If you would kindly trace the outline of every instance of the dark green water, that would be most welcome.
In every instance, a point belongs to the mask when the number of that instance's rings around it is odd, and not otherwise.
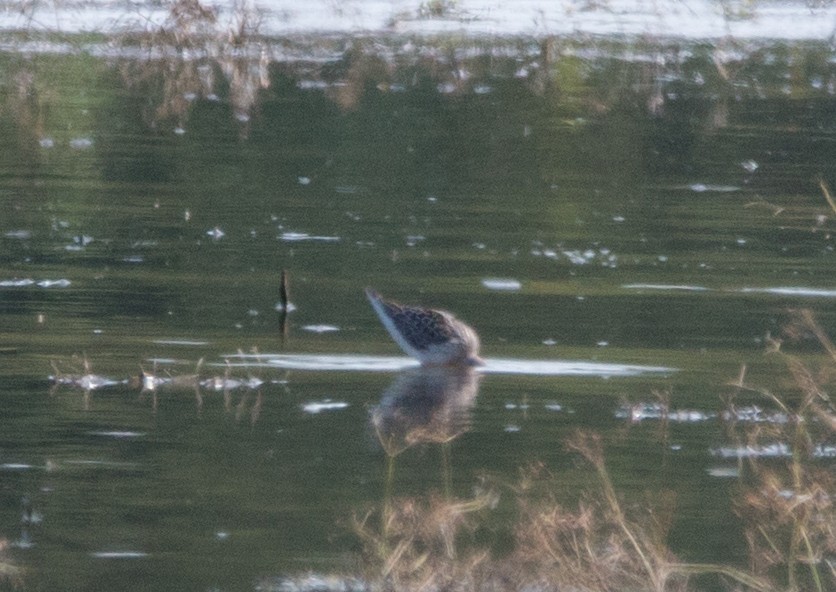
[[[393,492],[420,495],[447,488],[466,496],[482,473],[513,481],[520,467],[540,460],[561,476],[571,499],[590,479],[562,441],[579,427],[603,433],[613,480],[628,501],[648,490],[671,489],[679,502],[669,543],[684,560],[745,562],[744,547],[728,500],[735,480],[714,476],[718,467],[735,467],[710,452],[726,443],[714,415],[742,363],[761,384],[786,385],[783,365],[763,355],[765,334],[779,334],[788,308],[811,307],[826,330],[836,333],[833,217],[816,179],[836,184],[836,121],[833,117],[835,71],[826,46],[745,47],[719,70],[709,48],[567,44],[374,54],[366,46],[323,61],[270,62],[261,72],[242,60],[243,81],[215,62],[151,62],[59,55],[0,54],[0,533],[32,590],[245,590],[269,575],[341,571],[358,545],[344,521],[384,495],[386,458],[368,418],[398,374],[365,369],[351,360],[399,355],[362,294],[368,285],[395,299],[452,310],[480,331],[484,357],[501,361],[479,381],[478,398],[463,407],[468,420],[447,446],[419,444],[398,455]],[[267,354],[318,354],[349,362],[346,370],[282,368],[268,359],[225,370],[224,361],[254,350]],[[662,430],[656,419],[630,422],[619,413],[625,403],[654,403],[654,391],[670,392],[671,408],[694,413]],[[589,362],[583,376],[541,371],[506,372],[509,360]],[[126,381],[143,369],[165,379],[198,373],[200,378],[150,392]],[[293,310],[283,337],[277,305],[280,270],[288,269]],[[85,357],[93,374],[117,383],[86,391],[80,384],[54,385],[50,376],[85,375]],[[632,364],[673,370],[607,377],[597,364]],[[260,381],[233,389],[194,383],[212,378]],[[33,504],[34,524],[20,520],[24,497]]]

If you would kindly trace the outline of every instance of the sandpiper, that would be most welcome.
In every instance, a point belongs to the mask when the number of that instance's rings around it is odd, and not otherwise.
[[[420,361],[422,365],[429,366],[449,365],[456,366],[473,366],[485,364],[478,354],[480,343],[476,331],[447,312],[415,306],[406,306],[383,299],[374,289],[366,288],[366,295],[387,331],[404,352]]]

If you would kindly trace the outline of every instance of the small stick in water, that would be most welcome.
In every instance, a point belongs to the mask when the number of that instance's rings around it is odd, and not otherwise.
[[[288,283],[288,277],[287,270],[282,270],[280,284],[280,301],[282,309],[286,312],[288,309],[289,300]]]

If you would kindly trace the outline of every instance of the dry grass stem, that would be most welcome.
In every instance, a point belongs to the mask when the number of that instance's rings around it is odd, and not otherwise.
[[[795,400],[779,396],[766,389],[747,385],[741,375],[738,395],[744,390],[759,395],[782,414],[783,420],[761,425],[730,426],[730,431],[740,445],[756,450],[768,443],[779,443],[789,452],[776,459],[765,459],[753,454],[746,459],[735,510],[745,523],[745,536],[749,549],[752,574],[770,578],[771,590],[823,592],[836,589],[836,576],[832,567],[836,554],[836,505],[832,496],[836,489],[836,476],[825,461],[836,437],[836,410],[826,391],[836,356],[836,349],[809,310],[792,311],[792,321],[784,331],[791,338],[800,339],[813,335],[829,357],[823,368],[815,371],[807,362],[784,352],[780,353],[799,393]],[[731,408],[734,402],[733,396],[729,402]]]

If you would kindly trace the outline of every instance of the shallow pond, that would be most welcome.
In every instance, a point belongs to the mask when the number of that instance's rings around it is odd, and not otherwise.
[[[574,500],[595,480],[563,442],[580,428],[602,434],[610,475],[627,504],[652,491],[669,490],[677,500],[668,543],[684,561],[746,564],[746,546],[731,502],[740,450],[723,427],[724,399],[745,364],[749,381],[799,397],[785,362],[764,353],[789,319],[788,309],[811,308],[825,331],[836,334],[833,215],[817,179],[836,182],[836,128],[833,117],[835,67],[826,45],[728,47],[723,55],[710,46],[525,41],[440,48],[395,39],[387,45],[326,41],[315,59],[153,60],[56,54],[0,53],[0,538],[31,589],[244,590],[283,575],[350,572],[360,544],[349,519],[389,496],[468,495],[483,477],[515,483],[522,467],[543,462],[564,486],[559,495]],[[478,329],[487,366],[475,376],[439,376],[411,370],[364,298],[367,285],[396,300],[451,310]],[[285,316],[278,306],[281,270],[287,270],[293,309]],[[767,402],[753,395],[738,411],[762,422]],[[411,409],[421,396],[444,399],[440,410]],[[784,346],[814,360],[819,349],[808,343]]]

